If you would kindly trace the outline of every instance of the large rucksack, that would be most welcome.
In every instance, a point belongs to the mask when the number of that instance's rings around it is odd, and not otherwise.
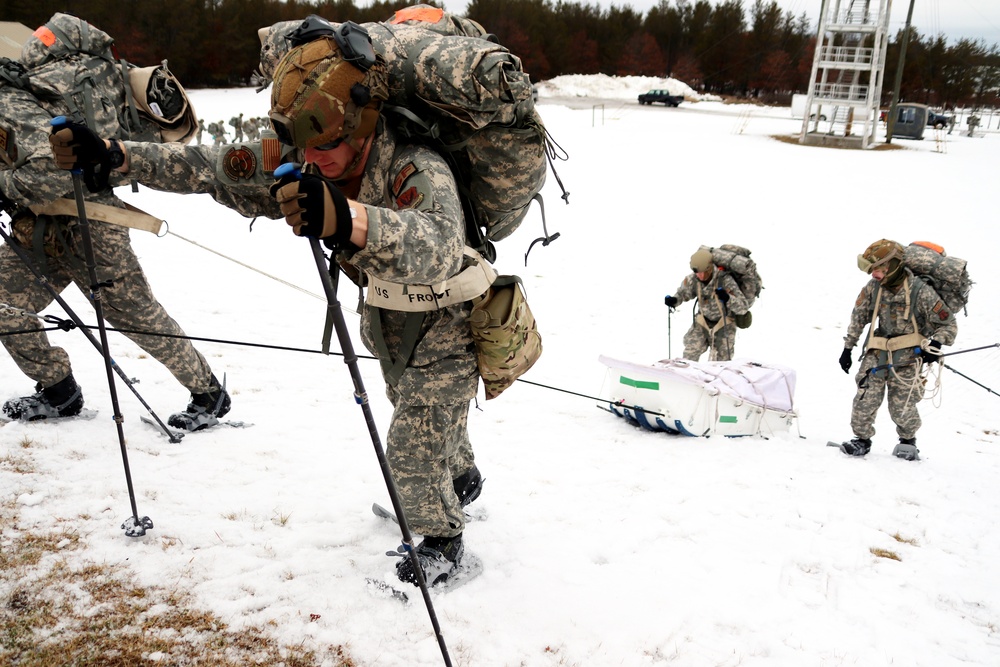
[[[919,241],[909,244],[904,250],[904,265],[934,289],[954,314],[961,311],[967,315],[967,305],[973,282],[970,278],[967,269],[967,261],[956,257],[948,257],[941,246],[926,241]]]
[[[763,287],[762,280],[757,270],[754,260],[750,259],[751,251],[744,247],[731,244],[725,244],[717,248],[713,247],[700,246],[712,254],[713,262],[720,270],[724,270],[730,273],[741,290],[750,308],[753,306]]]
[[[53,116],[64,115],[87,125],[100,136],[141,141],[188,141],[197,131],[197,120],[184,90],[169,71],[164,60],[159,66],[139,68],[116,56],[113,50],[114,40],[106,33],[83,20],[68,14],[56,13],[24,43],[19,61],[23,70],[17,84],[32,93]]]
[[[535,108],[529,76],[523,71],[520,59],[499,44],[478,23],[429,5],[416,5],[399,10],[386,22],[363,24],[376,51],[385,58],[389,79],[389,98],[382,110],[401,136],[432,146],[448,160],[455,175],[465,210],[468,243],[492,262],[496,255],[491,243],[510,236],[523,221],[533,200],[537,199],[545,180],[548,162],[557,153]],[[263,41],[261,61],[265,77],[288,48],[282,37],[303,22],[283,22],[272,26]],[[545,244],[559,236],[546,233],[542,209]],[[348,24],[331,24],[335,30]]]

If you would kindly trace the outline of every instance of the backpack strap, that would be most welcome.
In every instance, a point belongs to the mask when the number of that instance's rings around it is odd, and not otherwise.
[[[878,317],[882,293],[881,284],[877,290],[872,319],[869,329],[869,335],[865,345],[865,351],[872,349],[887,351],[891,353],[899,349],[915,347],[923,344],[923,337],[918,328],[915,315],[911,307],[914,295],[919,287],[916,283],[911,285],[907,276],[902,287],[905,292],[906,301],[904,317],[909,316],[913,329],[913,333],[896,336],[890,338],[872,335],[875,330],[875,322]]]

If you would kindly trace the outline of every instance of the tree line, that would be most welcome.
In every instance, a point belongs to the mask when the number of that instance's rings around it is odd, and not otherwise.
[[[755,0],[749,5],[742,0],[662,0],[644,15],[627,4],[604,9],[592,4],[545,0],[471,0],[465,15],[481,24],[519,57],[534,82],[565,74],[640,75],[677,78],[701,92],[786,103],[792,93],[807,91],[817,30],[804,13],[796,17],[769,0]],[[75,0],[70,11],[114,36],[120,55],[141,66],[168,60],[172,70],[187,87],[248,86],[259,54],[258,29],[280,21],[298,19],[314,12],[333,21],[380,22],[411,2],[375,1],[359,8],[352,0],[309,2],[298,0]],[[922,36],[917,25],[910,28],[900,100],[943,106],[995,106],[1000,99],[1000,48],[966,38],[950,44],[946,35]],[[65,0],[0,0],[0,16],[36,28],[65,6]],[[889,102],[904,33],[901,29],[888,45],[883,102]]]

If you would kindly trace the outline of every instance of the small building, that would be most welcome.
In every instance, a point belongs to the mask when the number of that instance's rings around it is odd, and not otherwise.
[[[898,103],[896,109],[896,115],[891,136],[896,137],[921,140],[927,125],[930,110],[927,105],[914,103]]]

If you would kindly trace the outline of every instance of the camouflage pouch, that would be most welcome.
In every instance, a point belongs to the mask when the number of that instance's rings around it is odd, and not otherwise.
[[[12,223],[12,233],[18,244],[27,249],[31,249],[35,226],[37,219],[33,214],[25,214],[15,218]]]
[[[63,256],[66,250],[63,240],[59,237],[57,224],[45,217],[40,219],[31,213],[26,213],[17,217],[12,224],[12,230],[14,238],[23,248],[37,252],[41,249],[47,257],[57,258]]]
[[[537,329],[535,319],[527,303],[518,276],[499,276],[481,300],[475,302],[470,318],[473,338],[476,344],[479,371],[484,383],[486,400],[497,397],[519,377],[530,369],[540,356],[542,351],[541,337]]]

